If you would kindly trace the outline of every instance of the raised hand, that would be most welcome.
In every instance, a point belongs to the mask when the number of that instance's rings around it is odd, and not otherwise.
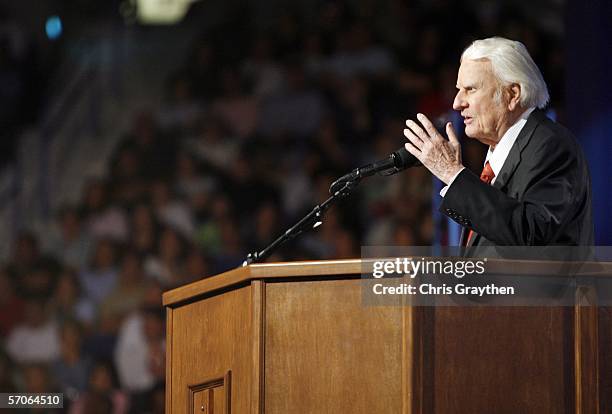
[[[449,139],[447,140],[438,132],[431,121],[425,115],[418,113],[417,118],[424,127],[409,119],[406,122],[407,129],[404,129],[404,134],[409,141],[405,145],[406,150],[412,154],[433,174],[446,184],[463,168],[461,157],[461,147],[452,126],[449,121],[446,125],[446,132]]]

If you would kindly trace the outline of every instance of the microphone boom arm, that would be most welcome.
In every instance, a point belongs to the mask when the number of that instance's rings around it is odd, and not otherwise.
[[[341,185],[347,182],[358,182],[362,179],[378,173],[384,176],[389,176],[397,173],[409,167],[420,165],[417,159],[403,148],[388,156],[386,159],[375,162],[362,167],[357,168],[333,182],[330,187],[330,193],[334,193]]]
[[[243,267],[254,263],[263,261],[282,245],[288,241],[296,237],[306,230],[317,227],[322,224],[323,218],[323,214],[336,202],[341,198],[348,196],[353,189],[357,186],[358,181],[346,181],[341,188],[336,191],[326,200],[322,203],[318,205],[298,222],[286,231],[269,245],[264,249],[258,252],[256,251],[248,254],[242,265]]]
[[[262,251],[250,253],[241,266],[246,266],[252,263],[260,262],[264,260],[283,244],[310,228],[314,228],[322,224],[323,215],[327,209],[340,198],[348,196],[352,190],[356,187],[363,178],[379,173],[386,176],[394,174],[407,168],[422,165],[419,161],[404,148],[400,148],[385,159],[373,163],[356,169],[334,181],[330,187],[330,197],[322,203],[317,206],[297,223],[286,231]]]

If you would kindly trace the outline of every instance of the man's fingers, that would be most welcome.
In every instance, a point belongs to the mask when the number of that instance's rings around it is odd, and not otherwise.
[[[430,138],[428,134],[415,122],[409,119],[406,122],[407,127],[417,136],[424,142],[429,141],[430,141]]]
[[[422,152],[410,142],[408,142],[404,144],[406,150],[413,155],[420,161],[421,161]]]
[[[405,136],[414,146],[420,150],[423,147],[424,143],[422,139],[416,135],[409,129],[404,129],[404,134]]]
[[[421,123],[427,132],[429,136],[429,137],[434,138],[439,136],[439,133],[431,121],[424,115],[418,112],[417,117],[417,118]]]
[[[456,135],[453,127],[451,122],[446,123],[446,129],[447,135],[451,144],[455,147],[459,147],[460,146],[459,141]]]

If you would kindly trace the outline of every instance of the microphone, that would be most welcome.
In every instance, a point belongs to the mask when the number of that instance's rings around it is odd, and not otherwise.
[[[343,185],[348,182],[354,182],[359,181],[363,178],[379,173],[386,176],[388,175],[392,175],[405,169],[422,165],[418,159],[407,151],[404,147],[394,152],[385,159],[357,168],[333,182],[330,187],[330,193],[335,193]]]

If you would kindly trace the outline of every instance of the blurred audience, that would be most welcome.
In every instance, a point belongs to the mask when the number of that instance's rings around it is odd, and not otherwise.
[[[117,414],[125,414],[129,413],[130,401],[129,395],[124,391],[120,390],[115,369],[112,363],[108,361],[101,360],[96,362],[92,367],[89,374],[87,390],[82,394],[78,398],[70,407],[69,414],[88,414],[92,413]]]
[[[59,356],[60,352],[60,334],[58,326],[52,315],[49,311],[48,303],[43,299],[28,299],[25,304],[24,321],[14,327],[6,339],[6,349],[10,357],[15,361],[19,363],[27,363],[50,362]]]
[[[95,248],[90,263],[79,274],[79,281],[87,297],[88,297],[98,305],[105,299],[116,286],[118,277],[117,264],[117,247],[110,239],[100,239]]]
[[[61,328],[61,334],[60,356],[55,360],[50,365],[57,385],[64,394],[65,398],[72,400],[76,399],[80,393],[86,391],[89,372],[91,367],[91,362],[87,356],[83,354],[82,342],[83,338],[83,329],[76,321],[65,321]]]
[[[77,276],[74,270],[66,267],[59,278],[51,299],[51,304],[56,318],[60,323],[69,320],[73,320],[77,321],[90,330],[95,320],[97,310],[94,302],[82,290]]]
[[[161,306],[161,290],[155,286],[151,286],[148,290],[142,306],[127,315],[120,329],[115,354],[115,360],[121,385],[132,393],[141,397],[149,391],[159,381],[164,381],[165,359],[165,344],[164,315]]]

